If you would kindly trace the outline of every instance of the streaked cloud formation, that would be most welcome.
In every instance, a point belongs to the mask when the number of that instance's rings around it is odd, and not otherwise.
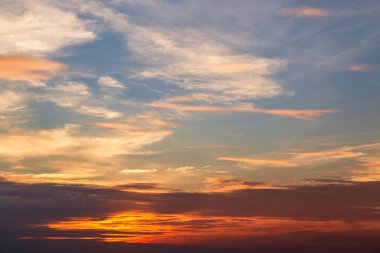
[[[379,17],[380,5],[375,1],[316,1],[302,4],[298,1],[220,0],[217,5],[210,0],[156,1],[117,0],[111,1],[6,0],[1,2],[0,23],[0,252],[77,252],[212,252],[328,252],[377,252],[380,231],[379,202],[380,158],[379,117]]]
[[[7,18],[1,22],[10,29],[4,29],[2,68],[0,72],[4,85],[0,93],[7,99],[0,105],[4,146],[2,150],[3,160],[7,162],[6,177],[59,178],[60,182],[80,171],[88,171],[78,176],[84,182],[93,178],[90,174],[106,175],[103,184],[112,184],[115,177],[113,173],[128,172],[133,170],[163,174],[159,181],[173,182],[175,177],[168,176],[169,168],[189,167],[193,169],[180,171],[181,177],[191,176],[193,181],[203,182],[208,178],[211,168],[218,168],[216,172],[221,174],[226,173],[232,179],[238,175],[227,168],[233,162],[250,166],[269,168],[311,166],[316,167],[335,162],[358,161],[360,165],[372,162],[359,161],[370,154],[347,150],[339,146],[325,148],[308,148],[294,153],[288,148],[275,147],[276,151],[265,154],[256,155],[254,145],[248,144],[249,150],[237,155],[232,149],[246,148],[243,144],[229,145],[227,136],[234,133],[218,133],[218,144],[186,143],[190,138],[196,140],[197,131],[202,132],[202,124],[195,129],[190,125],[200,119],[210,118],[210,122],[235,117],[242,117],[234,121],[235,127],[242,129],[261,120],[276,121],[280,130],[286,129],[291,119],[302,120],[295,124],[302,132],[308,131],[305,123],[333,122],[337,117],[345,117],[345,108],[340,108],[337,103],[324,103],[326,95],[308,103],[300,97],[284,74],[292,76],[293,60],[284,54],[268,53],[267,48],[273,47],[265,38],[253,32],[250,38],[242,36],[239,30],[227,34],[217,25],[209,30],[182,23],[182,28],[168,20],[159,25],[138,19],[121,7],[135,8],[153,19],[155,11],[169,5],[162,3],[143,4],[134,2],[116,2],[112,4],[88,1],[59,3],[55,2],[24,1],[17,3],[7,2],[4,9],[15,22],[9,23]],[[318,17],[327,16],[334,12],[323,7],[297,6],[289,7],[271,6],[272,13],[298,17]],[[223,153],[213,154],[209,151],[203,155],[204,162],[187,161],[182,155],[177,158],[187,162],[170,159],[189,146],[195,147],[197,157],[203,147],[223,147]],[[109,53],[113,47],[118,54],[116,65],[92,62],[91,58],[102,51],[95,47],[110,42]],[[370,65],[346,64],[351,71],[367,71]],[[273,134],[269,133],[257,142],[265,147]],[[38,161],[44,161],[43,173],[32,169]],[[50,107],[51,122],[41,122]],[[136,153],[145,155],[148,159],[127,157]],[[78,169],[66,169],[69,159]],[[209,13],[216,19],[221,19],[220,12]],[[240,136],[250,136],[251,132],[246,129]],[[111,31],[118,35],[117,39],[104,31]],[[193,13],[200,12],[198,7],[193,6]],[[29,86],[23,86],[20,81],[27,81]],[[81,54],[87,55],[80,61]],[[10,168],[24,168],[14,171]],[[26,32],[17,33],[22,28]],[[272,159],[268,154],[276,154]],[[353,59],[349,62],[360,62]],[[104,55],[104,61],[109,63]]]

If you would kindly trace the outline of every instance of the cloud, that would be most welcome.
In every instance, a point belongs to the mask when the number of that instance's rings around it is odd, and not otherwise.
[[[9,171],[8,176],[16,179],[28,181],[41,181],[66,182],[72,180],[77,180],[83,182],[106,175],[108,177],[103,177],[104,183],[108,184],[113,180],[111,171],[116,172],[122,170],[126,166],[121,156],[128,154],[144,153],[143,148],[147,145],[159,141],[172,132],[168,131],[145,132],[141,133],[131,132],[126,131],[122,132],[109,132],[93,134],[84,132],[78,125],[67,124],[66,127],[46,130],[16,130],[0,134],[0,154],[3,162],[7,162],[11,167],[21,167],[21,170],[15,171]],[[39,171],[38,168],[43,168],[43,172]]]
[[[174,104],[162,102],[155,102],[150,104],[153,107],[158,108],[162,108],[181,111],[198,112],[217,112],[221,113],[240,112],[245,112],[252,113],[273,115],[280,116],[285,116],[305,120],[313,120],[322,115],[337,113],[337,110],[303,110],[281,109],[264,109],[252,107],[230,107],[208,106],[197,106]]]
[[[18,245],[28,244],[24,239],[29,239],[32,246],[36,244],[33,239],[40,239],[38,245],[55,243],[57,239],[65,239],[64,245],[70,244],[70,238],[80,242],[84,239],[87,246],[103,241],[108,241],[105,252],[112,252],[114,246],[113,242],[143,242],[156,250],[161,248],[151,243],[169,243],[191,245],[208,245],[216,243],[220,247],[215,252],[232,252],[230,247],[238,247],[240,252],[252,252],[252,246],[262,250],[272,246],[274,241],[282,250],[302,245],[329,245],[332,236],[334,243],[333,252],[340,247],[347,247],[347,236],[354,245],[378,245],[378,235],[380,231],[379,203],[378,192],[380,188],[379,182],[351,182],[343,184],[326,184],[291,186],[284,188],[261,188],[260,183],[231,179],[209,179],[210,185],[217,186],[216,190],[200,193],[169,191],[163,192],[154,184],[141,185],[137,184],[126,185],[125,190],[118,187],[103,187],[88,185],[18,183],[0,180],[0,223],[0,235],[7,240],[18,238]],[[289,244],[289,238],[293,238],[296,234],[298,239]],[[344,239],[338,243],[335,236]],[[132,244],[123,244],[122,250]],[[206,252],[214,252],[208,246]],[[266,252],[279,252],[274,249]],[[324,236],[330,239],[321,240]],[[52,246],[46,246],[50,251]],[[289,252],[295,251],[291,248]]]
[[[131,183],[129,184],[125,184],[114,186],[117,188],[126,191],[138,192],[145,193],[158,193],[171,192],[175,191],[173,189],[165,188],[164,188],[159,185],[155,183]]]
[[[352,65],[348,65],[347,68],[348,71],[357,72],[367,72],[371,70],[372,68],[373,67],[369,65],[359,64],[350,64]]]
[[[53,90],[57,91],[61,91],[66,93],[75,94],[82,96],[86,96],[90,95],[89,89],[88,89],[87,85],[81,83],[73,82],[67,82],[69,83],[62,84],[55,86],[54,86]]]
[[[230,161],[237,162],[246,163],[250,164],[254,166],[262,166],[267,167],[265,166],[274,167],[286,167],[293,166],[295,165],[287,161],[277,160],[268,160],[256,159],[241,157],[218,157],[218,160],[226,161]]]
[[[107,99],[102,99],[101,95],[93,93],[86,84],[77,82],[66,82],[68,83],[58,84],[59,85],[45,87],[45,89],[34,95],[35,99],[40,102],[50,102],[62,107],[69,109],[75,112],[92,116],[99,117],[107,119],[117,118],[123,116],[121,112],[110,109],[107,107],[114,102],[114,103],[118,101],[107,101]]]
[[[63,64],[52,61],[46,59],[34,57],[20,56],[0,56],[0,79],[3,79],[13,81],[27,81],[46,80],[51,78],[53,73],[57,71],[63,70],[66,66]]]
[[[104,122],[103,122],[98,122],[93,124],[98,127],[111,129],[124,130],[132,130],[137,128],[134,126],[123,123]]]
[[[169,134],[172,132],[171,129],[177,127],[174,123],[166,119],[161,115],[154,112],[147,112],[128,117],[127,119],[116,122],[95,122],[93,125],[100,128],[129,132],[131,134],[142,135],[151,133],[164,134]]]
[[[333,150],[324,150],[312,152],[285,153],[288,156],[275,159],[260,159],[249,157],[234,157],[228,156],[218,157],[217,160],[236,162],[240,163],[247,164],[256,168],[267,167],[275,167],[284,168],[289,167],[312,166],[318,166],[324,163],[335,162],[333,161],[351,159],[355,160],[361,158],[364,154],[363,152],[353,151],[356,149],[360,149],[360,145],[359,147],[345,147]]]
[[[231,179],[218,178],[212,177],[214,178],[206,178],[206,192],[229,192],[241,190],[254,189],[268,189],[279,188],[276,186],[271,186],[271,185],[254,182],[248,181],[247,180]]]
[[[380,161],[378,162],[372,162],[359,164],[360,166],[365,167],[376,168],[380,168]]]
[[[81,113],[93,115],[101,117],[108,119],[121,117],[122,115],[122,113],[115,111],[110,110],[106,108],[97,106],[91,106],[83,105],[76,109],[76,110]]]
[[[354,181],[364,182],[371,181],[380,181],[380,166],[376,165],[376,163],[374,164],[359,164],[358,166],[362,167],[361,168],[355,169],[350,170],[350,174],[347,178]]]
[[[282,89],[279,83],[267,77],[285,66],[285,61],[280,59],[270,59],[249,55],[240,55],[235,53],[229,48],[221,42],[213,42],[211,38],[207,38],[204,34],[200,34],[194,31],[175,32],[163,30],[155,30],[145,27],[139,27],[133,31],[134,36],[130,37],[128,44],[135,54],[147,65],[146,69],[140,72],[139,76],[142,78],[158,78],[177,85],[188,90],[202,91],[212,96],[219,97],[223,97],[225,101],[231,100],[256,99],[264,97],[272,97],[282,94]]]
[[[7,113],[17,111],[22,109],[25,108],[25,104],[26,96],[23,94],[12,91],[4,91],[0,92],[0,97],[2,98],[0,101],[0,113]]]
[[[87,99],[92,95],[86,84],[75,82],[67,82],[67,83],[55,85],[56,86],[50,86],[36,94],[35,97],[37,101],[42,102],[51,102],[57,105],[62,107],[71,108],[75,109],[79,107],[84,103],[86,103],[86,99]]]
[[[350,170],[350,174],[347,178],[350,180],[357,181],[380,181],[380,162],[378,157],[379,151],[377,150],[371,150],[371,152],[368,152],[364,155],[358,159],[356,166],[355,166]]]
[[[312,152],[292,153],[288,153],[292,155],[297,159],[311,159],[315,158],[320,159],[320,158],[325,159],[337,159],[352,158],[356,158],[361,156],[364,154],[361,152],[353,152],[348,148],[343,148],[339,150],[328,151]]]
[[[200,244],[214,242],[218,241],[218,245],[227,246],[240,246],[244,245],[248,242],[247,233],[251,239],[261,237],[271,237],[271,242],[273,245],[273,239],[276,241],[282,236],[292,233],[303,232],[306,225],[309,227],[308,233],[323,233],[335,231],[343,233],[351,229],[356,225],[370,225],[370,222],[352,223],[347,223],[340,221],[312,221],[284,219],[249,217],[207,217],[195,214],[159,214],[148,212],[129,211],[112,215],[105,218],[97,219],[85,219],[75,218],[65,221],[48,224],[48,228],[57,231],[67,232],[72,231],[76,232],[86,230],[91,234],[91,231],[104,232],[91,239],[98,240],[103,240],[111,242],[122,242],[131,243],[135,242],[150,243]],[[376,233],[379,227],[372,224],[370,231]],[[223,238],[230,238],[234,238],[234,242],[219,240]],[[78,232],[77,237],[71,238],[83,239]],[[251,228],[255,228],[253,232]],[[112,236],[108,235],[112,232]]]
[[[298,17],[301,18],[319,18],[327,16],[328,16],[331,14],[327,11],[319,8],[304,6],[300,6],[302,7],[290,7],[279,10],[279,12],[281,15]]]
[[[125,89],[126,87],[122,85],[119,81],[109,76],[100,76],[98,80],[98,84],[102,87],[112,88],[121,89]]]
[[[4,200],[0,205],[4,207],[10,205],[17,207],[16,204],[27,205],[34,200],[36,208],[48,205],[50,210],[60,208],[60,206],[67,205],[67,209],[62,212],[48,212],[49,216],[54,220],[72,216],[77,217],[88,217],[88,213],[96,213],[100,216],[121,211],[136,210],[137,205],[141,211],[148,210],[163,214],[176,213],[191,213],[196,212],[203,215],[220,216],[231,216],[311,218],[321,220],[332,220],[336,219],[357,220],[375,219],[379,218],[379,213],[373,212],[372,208],[378,207],[379,201],[376,194],[379,187],[379,182],[352,182],[348,184],[326,184],[291,186],[285,188],[255,189],[238,190],[228,193],[205,193],[175,192],[155,194],[147,193],[132,193],[113,188],[78,185],[30,184],[1,181],[2,189],[1,195]],[[212,180],[212,182],[225,183],[231,182],[254,186],[262,183],[225,179]],[[77,208],[71,205],[79,204],[71,201],[79,194],[84,196],[83,206],[88,208]],[[31,212],[30,215],[38,216],[40,221],[51,219],[44,213],[35,213]],[[6,217],[12,217],[18,213],[7,213],[3,207],[1,219],[6,221]],[[20,221],[29,223],[34,220],[24,216]],[[151,204],[148,206],[138,204],[142,201]],[[339,204],[331,200],[341,199]],[[18,198],[9,198],[5,201],[6,197],[14,196]],[[108,209],[103,208],[108,203]],[[283,208],[272,208],[276,206]],[[244,203],[245,208],[241,208]],[[44,201],[48,198],[49,202]],[[62,216],[66,211],[66,215]]]
[[[129,49],[143,65],[134,76],[145,79],[160,79],[190,91],[201,91],[221,100],[222,102],[249,99],[257,99],[277,96],[283,93],[280,83],[270,77],[286,65],[286,60],[275,58],[267,58],[249,54],[238,53],[237,50],[219,37],[204,33],[191,29],[175,29],[153,26],[146,26],[134,23],[123,13],[115,11],[100,3],[89,3],[81,7],[81,11],[91,14],[101,19],[114,30],[124,35]]]
[[[154,173],[158,171],[155,169],[124,169],[120,171],[120,173],[127,174],[133,174],[138,173],[136,174],[145,173]]]
[[[51,5],[45,1],[32,1],[19,1],[15,3],[8,1],[3,2],[0,14],[0,54],[8,54],[41,55],[54,52],[64,47],[93,40],[96,34],[86,28],[86,23],[72,13],[61,10]]]
[[[195,167],[191,166],[180,166],[182,167],[174,168],[168,168],[167,171],[170,172],[186,173],[190,173],[194,171],[195,169]]]

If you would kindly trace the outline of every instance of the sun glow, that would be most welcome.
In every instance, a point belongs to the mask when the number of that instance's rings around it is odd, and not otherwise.
[[[233,244],[234,240],[241,242],[247,236],[278,236],[290,233],[302,232],[306,229],[311,232],[325,233],[329,233],[345,231],[351,231],[359,227],[363,230],[370,231],[380,229],[380,222],[356,222],[334,221],[298,220],[283,218],[239,217],[225,217],[205,216],[193,214],[157,214],[149,212],[143,212],[132,211],[115,214],[103,219],[91,218],[75,218],[68,220],[51,223],[46,226],[51,229],[62,231],[95,231],[100,234],[92,239],[110,242],[147,243],[203,244],[207,242],[212,244],[223,238],[229,238],[230,242],[225,242],[225,244]],[[55,239],[62,239],[58,237]]]

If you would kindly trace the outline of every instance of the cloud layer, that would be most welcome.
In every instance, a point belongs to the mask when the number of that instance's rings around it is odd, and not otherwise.
[[[367,183],[341,182],[334,184],[322,184],[314,186],[299,186],[275,189],[248,189],[225,192],[203,193],[172,192],[166,193],[141,193],[109,188],[73,185],[35,184],[18,184],[1,180],[1,211],[2,230],[12,226],[17,236],[56,238],[89,238],[113,241],[138,241],[165,242],[174,242],[181,243],[188,240],[205,244],[230,236],[233,230],[237,242],[250,246],[268,246],[267,236],[282,243],[281,237],[296,233],[302,233],[307,226],[311,236],[300,236],[299,243],[315,239],[315,233],[330,235],[335,233],[349,235],[354,228],[357,233],[378,233],[380,228],[378,208],[379,202],[377,195],[379,186],[378,182]],[[243,231],[252,229],[252,227],[261,228],[254,233],[236,233],[237,226]],[[179,240],[171,241],[174,226],[177,234],[184,235]],[[226,181],[219,181],[220,184],[231,184]],[[23,210],[27,207],[29,211],[27,215]],[[146,185],[150,190],[152,185]],[[225,246],[230,244],[226,241]]]

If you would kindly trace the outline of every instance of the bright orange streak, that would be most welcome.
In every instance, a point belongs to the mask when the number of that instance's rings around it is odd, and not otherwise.
[[[374,231],[380,230],[380,222],[355,222],[333,221],[297,220],[282,218],[240,217],[222,217],[204,216],[191,214],[177,214],[163,215],[146,212],[137,212],[135,211],[116,214],[103,219],[83,218],[75,218],[65,221],[60,221],[46,225],[52,229],[67,231],[78,230],[89,230],[100,231],[101,234],[95,238],[110,242],[129,242],[152,243],[166,243],[189,244],[210,243],[225,238],[229,238],[225,244],[233,244],[233,239],[260,236],[273,236],[304,231],[306,227],[308,231],[322,233],[340,232],[360,230],[361,231]]]
[[[36,80],[46,80],[51,78],[51,72],[58,71],[64,69],[66,66],[63,64],[52,61],[46,59],[34,57],[20,56],[0,56],[0,79],[13,80],[21,80],[25,81]]]

